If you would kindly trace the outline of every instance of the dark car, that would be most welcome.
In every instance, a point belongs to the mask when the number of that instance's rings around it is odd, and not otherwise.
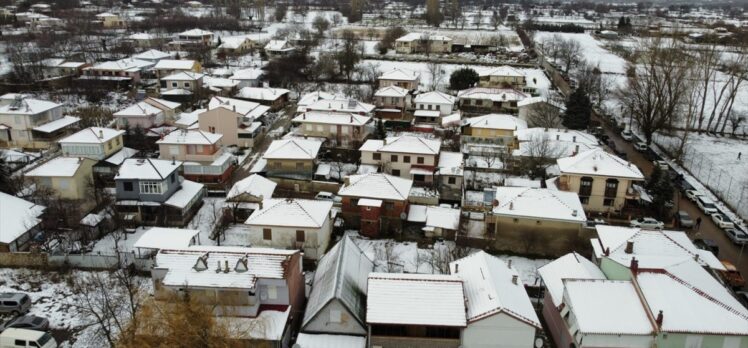
[[[0,332],[2,332],[6,329],[10,328],[27,329],[41,331],[45,331],[49,329],[49,323],[48,319],[31,315],[25,315],[23,316],[15,317],[4,324],[0,326]]]
[[[693,244],[698,248],[703,250],[707,250],[711,252],[716,256],[718,256],[719,252],[719,247],[713,240],[709,239],[695,239],[694,241],[693,239]]]
[[[694,225],[694,221],[686,211],[681,210],[675,213],[675,217],[677,221],[678,226],[682,228],[692,228]]]

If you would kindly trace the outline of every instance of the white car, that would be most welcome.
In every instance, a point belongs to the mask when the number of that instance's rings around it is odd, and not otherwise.
[[[329,192],[321,191],[315,197],[316,200],[331,201],[335,203],[339,203],[342,202],[342,198],[333,194]]]
[[[717,207],[712,200],[705,196],[699,195],[701,196],[696,197],[696,202],[697,206],[701,209],[704,214],[709,215],[710,215],[718,213]]]
[[[644,217],[629,221],[631,227],[646,229],[650,229],[661,230],[664,228],[664,223],[653,218],[649,217]]]
[[[723,215],[719,213],[716,213],[711,215],[711,217],[715,224],[721,228],[724,229],[730,228],[734,228],[735,226],[733,222]]]
[[[669,170],[669,166],[667,162],[668,161],[660,160],[654,160],[653,162],[654,166],[659,168],[660,170],[667,171]]]
[[[648,149],[648,145],[644,142],[638,142],[634,144],[634,147],[636,151],[643,152],[647,150]]]
[[[624,140],[629,141],[631,141],[633,138],[633,133],[629,130],[627,129],[621,132],[621,136]]]
[[[695,190],[686,190],[685,192],[687,199],[693,202],[696,202],[697,198],[702,195],[697,191]]]

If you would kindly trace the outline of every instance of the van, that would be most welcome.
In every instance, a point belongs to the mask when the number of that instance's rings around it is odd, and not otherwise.
[[[10,328],[0,333],[0,348],[18,348],[22,347],[47,348],[53,348],[58,346],[57,343],[50,333],[39,331],[24,329]]]
[[[16,316],[28,312],[31,306],[31,302],[29,296],[23,293],[0,293],[0,314],[5,313],[10,313]]]
[[[714,214],[718,212],[717,208],[713,201],[707,197],[703,196],[697,196],[696,201],[697,205],[705,214],[709,215]]]

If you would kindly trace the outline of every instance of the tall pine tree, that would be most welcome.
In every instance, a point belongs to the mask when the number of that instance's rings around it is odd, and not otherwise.
[[[569,97],[566,103],[566,110],[563,116],[562,124],[567,128],[579,130],[587,128],[589,124],[592,108],[591,102],[588,95],[584,92],[584,88],[577,88]]]

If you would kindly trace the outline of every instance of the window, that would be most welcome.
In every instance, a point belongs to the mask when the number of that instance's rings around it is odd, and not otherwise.
[[[589,177],[582,177],[580,181],[579,196],[590,196],[592,190],[593,178]]]
[[[269,285],[267,288],[267,292],[269,300],[270,299],[277,299],[278,296],[277,291],[277,287],[272,285]]]
[[[393,176],[400,176],[400,170],[395,169],[394,168],[391,172]]]
[[[133,191],[133,183],[131,182],[124,182],[123,185],[123,190],[126,191],[130,192]]]
[[[398,162],[398,156],[396,155],[391,155],[391,162]]]
[[[583,205],[589,204],[589,197],[585,196],[581,196],[579,197],[580,199],[580,203],[585,204]]]
[[[447,178],[448,184],[456,184],[456,178],[454,177],[449,177]]]
[[[69,189],[70,185],[70,183],[69,179],[59,179],[58,184],[59,189],[61,190],[65,190]]]
[[[216,128],[211,126],[207,127],[209,128],[209,132],[211,133],[215,133],[216,132]]]
[[[26,341],[24,340],[15,340],[15,344],[16,346],[25,347],[26,345]]]
[[[435,108],[435,110],[440,111],[440,105],[436,105]]]
[[[178,83],[176,82],[172,82],[171,84],[173,88],[177,88],[178,87]]]
[[[116,138],[115,139],[115,143],[116,145],[120,145],[120,138],[118,137]]]
[[[304,163],[302,162],[297,162],[296,165],[296,169],[299,170],[303,170],[304,168]]]
[[[139,181],[140,194],[160,194],[164,193],[167,189],[167,185],[165,181]]]
[[[349,132],[349,128],[351,128],[347,126],[343,126],[342,128],[341,126],[341,130],[342,134],[348,134]]]
[[[419,174],[414,174],[413,177],[413,181],[417,182],[421,182],[421,183],[425,181],[425,175]]]
[[[184,85],[185,88],[190,88],[191,86],[190,82],[185,82]]]
[[[424,162],[424,157],[417,157],[417,163],[419,164],[423,164]]]
[[[406,163],[410,163],[410,156],[404,156],[403,158],[403,162]]]
[[[317,125],[317,130],[320,132],[324,132],[324,125]]]
[[[618,180],[613,178],[611,178],[606,180],[605,193],[605,197],[615,197],[617,196],[618,184]]]
[[[385,210],[390,211],[394,210],[394,203],[392,202],[385,202],[384,206],[385,208]]]
[[[610,198],[605,198],[603,201],[603,205],[606,206],[613,206],[614,202],[614,199]]]
[[[432,110],[432,105],[429,104],[428,106],[428,110]]]
[[[173,155],[179,155],[180,153],[180,147],[177,145],[170,145],[169,148],[169,153]]]
[[[299,242],[304,242],[305,240],[305,232],[302,230],[297,230],[296,233],[296,241]]]
[[[424,105],[423,104],[419,104],[419,109],[423,110],[424,109]]]
[[[170,180],[173,184],[175,181],[175,175],[176,177],[175,173],[172,173],[170,176]]]
[[[374,153],[372,154],[373,160],[381,160],[381,154],[379,153]]]
[[[306,124],[305,127],[307,131],[313,131],[314,127],[312,124]]]
[[[519,219],[515,218],[513,220],[514,223],[519,223]]]
[[[339,323],[342,321],[341,318],[341,311],[339,310],[330,310],[330,322],[333,323]]]
[[[263,230],[263,240],[272,240],[272,233],[271,229],[267,228],[266,228],[264,229]]]

